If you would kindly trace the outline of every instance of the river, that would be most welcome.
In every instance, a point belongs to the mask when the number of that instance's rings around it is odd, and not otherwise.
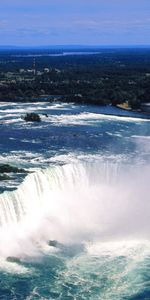
[[[145,118],[141,113],[128,112],[109,106],[103,107],[87,105],[78,105],[63,103],[10,103],[0,103],[0,162],[25,169],[29,174],[11,174],[11,180],[0,182],[0,299],[17,300],[51,299],[70,300],[99,300],[127,300],[150,299],[150,276],[149,272],[150,256],[150,235],[149,231],[150,221],[149,181],[150,167],[150,120]],[[30,112],[37,112],[41,117],[40,123],[25,122],[23,118],[25,114]]]

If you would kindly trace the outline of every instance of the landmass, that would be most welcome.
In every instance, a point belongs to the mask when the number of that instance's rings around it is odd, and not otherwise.
[[[111,104],[125,109],[144,110],[143,104],[150,102],[150,48],[129,49],[115,48],[90,50],[88,49],[82,49],[82,53],[77,49],[69,49],[67,53],[62,49],[0,49],[0,101],[32,102],[41,101],[46,101],[50,102],[57,101],[104,105]]]

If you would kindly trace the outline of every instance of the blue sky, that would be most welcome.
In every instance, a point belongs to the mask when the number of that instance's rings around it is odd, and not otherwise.
[[[0,45],[19,45],[23,46],[54,45],[70,44],[74,45],[78,44],[87,45],[150,45],[150,0],[0,0]]]

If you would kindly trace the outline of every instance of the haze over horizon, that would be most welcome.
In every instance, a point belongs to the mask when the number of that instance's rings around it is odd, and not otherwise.
[[[121,0],[96,0],[92,1],[88,0],[78,0],[74,1],[64,0],[43,0],[42,2],[39,0],[21,0],[21,4],[19,0],[14,0],[12,5],[12,0],[2,0],[0,7],[0,46],[5,45],[25,46],[66,45],[76,45],[113,46],[118,45],[122,46],[133,45],[150,45],[150,35],[149,37],[150,19],[149,15],[150,7],[150,1],[146,0],[140,1],[142,0]]]

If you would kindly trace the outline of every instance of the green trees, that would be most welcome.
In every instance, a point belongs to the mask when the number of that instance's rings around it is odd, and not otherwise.
[[[150,49],[139,49],[138,51],[134,49],[100,49],[100,54],[86,55],[76,55],[52,57],[41,55],[36,60],[36,76],[29,72],[33,62],[33,57],[26,57],[26,59],[20,56],[12,61],[11,53],[6,55],[0,56],[0,59],[6,63],[0,65],[0,101],[33,101],[42,101],[44,95],[48,96],[46,101],[52,101],[56,99],[56,96],[60,96],[58,101],[67,101],[79,103],[89,103],[102,105],[110,103],[114,105],[120,104],[128,101],[132,108],[139,108],[142,102],[150,102]],[[26,121],[30,120],[34,121],[35,117],[27,116]],[[22,68],[25,72],[21,73],[18,70]],[[44,68],[48,68],[49,72],[44,72]],[[36,121],[39,122],[38,118]]]

